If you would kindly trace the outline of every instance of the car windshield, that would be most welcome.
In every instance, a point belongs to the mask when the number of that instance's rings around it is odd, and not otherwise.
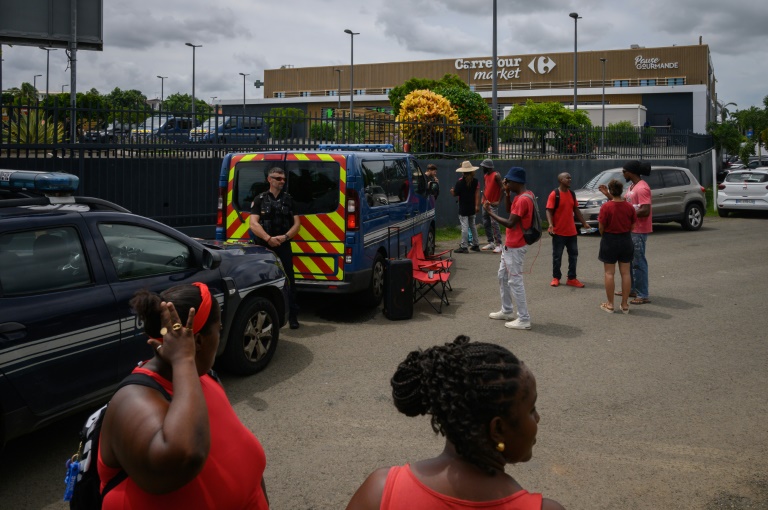
[[[596,190],[599,186],[603,184],[607,185],[611,180],[616,179],[621,181],[623,178],[623,171],[619,169],[620,170],[610,170],[602,172],[593,178],[586,184],[584,185],[582,189],[592,190]]]
[[[756,172],[730,172],[726,177],[725,181],[735,183],[763,183],[768,182],[768,173]]]
[[[166,121],[169,117],[150,117],[140,124],[138,125],[137,129],[152,129],[157,128]]]

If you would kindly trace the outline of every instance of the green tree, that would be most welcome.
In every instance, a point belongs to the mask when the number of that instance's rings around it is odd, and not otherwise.
[[[440,80],[436,80],[420,78],[412,78],[408,80],[402,85],[393,88],[388,95],[390,103],[393,109],[393,115],[397,116],[403,101],[408,94],[416,90],[433,90],[441,86],[448,87],[457,87],[469,90],[469,86],[465,83],[455,74],[446,74]]]
[[[472,152],[483,151],[490,145],[492,134],[492,110],[483,98],[477,93],[470,90],[462,82],[462,86],[442,84],[436,87],[432,91],[446,98],[454,109],[462,126],[463,138],[465,142],[465,149]]]
[[[187,94],[174,93],[165,98],[163,110],[175,115],[189,115],[191,112],[192,99],[191,95]],[[213,109],[203,99],[195,98],[195,116],[200,122],[212,115]]]
[[[535,103],[529,98],[524,105],[515,105],[508,116],[500,122],[502,140],[508,141],[526,132],[534,134],[534,149],[538,140],[541,144],[541,149],[544,153],[547,134],[554,131],[554,138],[552,143],[560,152],[581,152],[592,149],[595,135],[591,131],[592,122],[584,111],[566,109],[560,102],[553,102]]]
[[[741,143],[743,138],[738,128],[734,122],[727,121],[722,123],[714,122],[707,123],[707,132],[712,135],[716,151],[719,158],[723,150],[732,155],[739,152]]]
[[[305,112],[296,108],[274,108],[270,110],[270,115],[265,119],[269,126],[270,136],[275,139],[285,139],[291,137],[293,133],[293,129],[294,125],[300,122],[304,122],[306,117]]]

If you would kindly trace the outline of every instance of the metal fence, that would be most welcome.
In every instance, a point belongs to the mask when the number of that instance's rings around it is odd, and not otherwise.
[[[113,110],[98,108],[78,108],[74,110],[77,128],[74,137],[70,128],[73,111],[69,106],[59,106],[55,103],[32,106],[5,106],[0,141],[0,158],[47,157],[162,158],[214,157],[228,152],[287,149],[312,150],[322,143],[390,143],[398,151],[409,151],[426,158],[491,157],[525,160],[540,159],[589,159],[593,158],[684,159],[703,153],[713,147],[711,136],[660,127],[623,128],[607,127],[545,129],[501,124],[498,128],[498,150],[491,154],[493,128],[490,124],[478,125],[439,123],[398,122],[391,116],[360,108],[351,119],[344,111],[328,111],[330,115],[308,115],[298,110],[267,115],[242,114],[232,115],[219,112],[199,112],[193,120],[189,112],[160,111],[144,108]],[[236,123],[238,118],[248,120],[249,129],[242,129],[233,136],[192,136],[191,129],[201,130],[231,122]],[[167,132],[153,132],[158,119],[173,119],[177,127]]]

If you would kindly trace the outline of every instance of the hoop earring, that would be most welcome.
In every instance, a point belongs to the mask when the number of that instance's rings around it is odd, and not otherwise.
[[[505,444],[503,442],[499,442],[496,446],[496,450],[500,452],[504,452],[505,448]]]

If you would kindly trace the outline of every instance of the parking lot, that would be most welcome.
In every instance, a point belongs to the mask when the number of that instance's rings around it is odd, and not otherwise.
[[[768,251],[768,217],[706,218],[701,231],[685,232],[677,224],[657,225],[648,240],[651,304],[632,307],[630,315],[603,313],[598,307],[604,299],[602,265],[597,259],[599,236],[580,237],[579,276],[586,288],[551,287],[551,244],[547,236],[527,253],[525,282],[534,329],[514,332],[486,316],[500,307],[497,279],[498,255],[484,253],[456,254],[449,305],[440,316],[425,303],[417,303],[412,321],[392,322],[378,310],[354,309],[344,300],[302,295],[301,330],[283,330],[276,355],[265,372],[244,379],[223,374],[224,384],[237,413],[263,443],[268,458],[265,478],[272,508],[296,510],[341,509],[372,469],[437,455],[444,440],[434,437],[427,417],[409,418],[399,415],[390,401],[389,376],[410,350],[448,341],[460,334],[505,345],[527,363],[537,378],[541,422],[532,461],[506,468],[524,487],[560,501],[567,509],[768,508],[768,362],[765,255]],[[6,509],[62,509],[64,462],[77,448],[77,432],[85,416],[78,416],[7,444],[0,469],[0,499]]]

